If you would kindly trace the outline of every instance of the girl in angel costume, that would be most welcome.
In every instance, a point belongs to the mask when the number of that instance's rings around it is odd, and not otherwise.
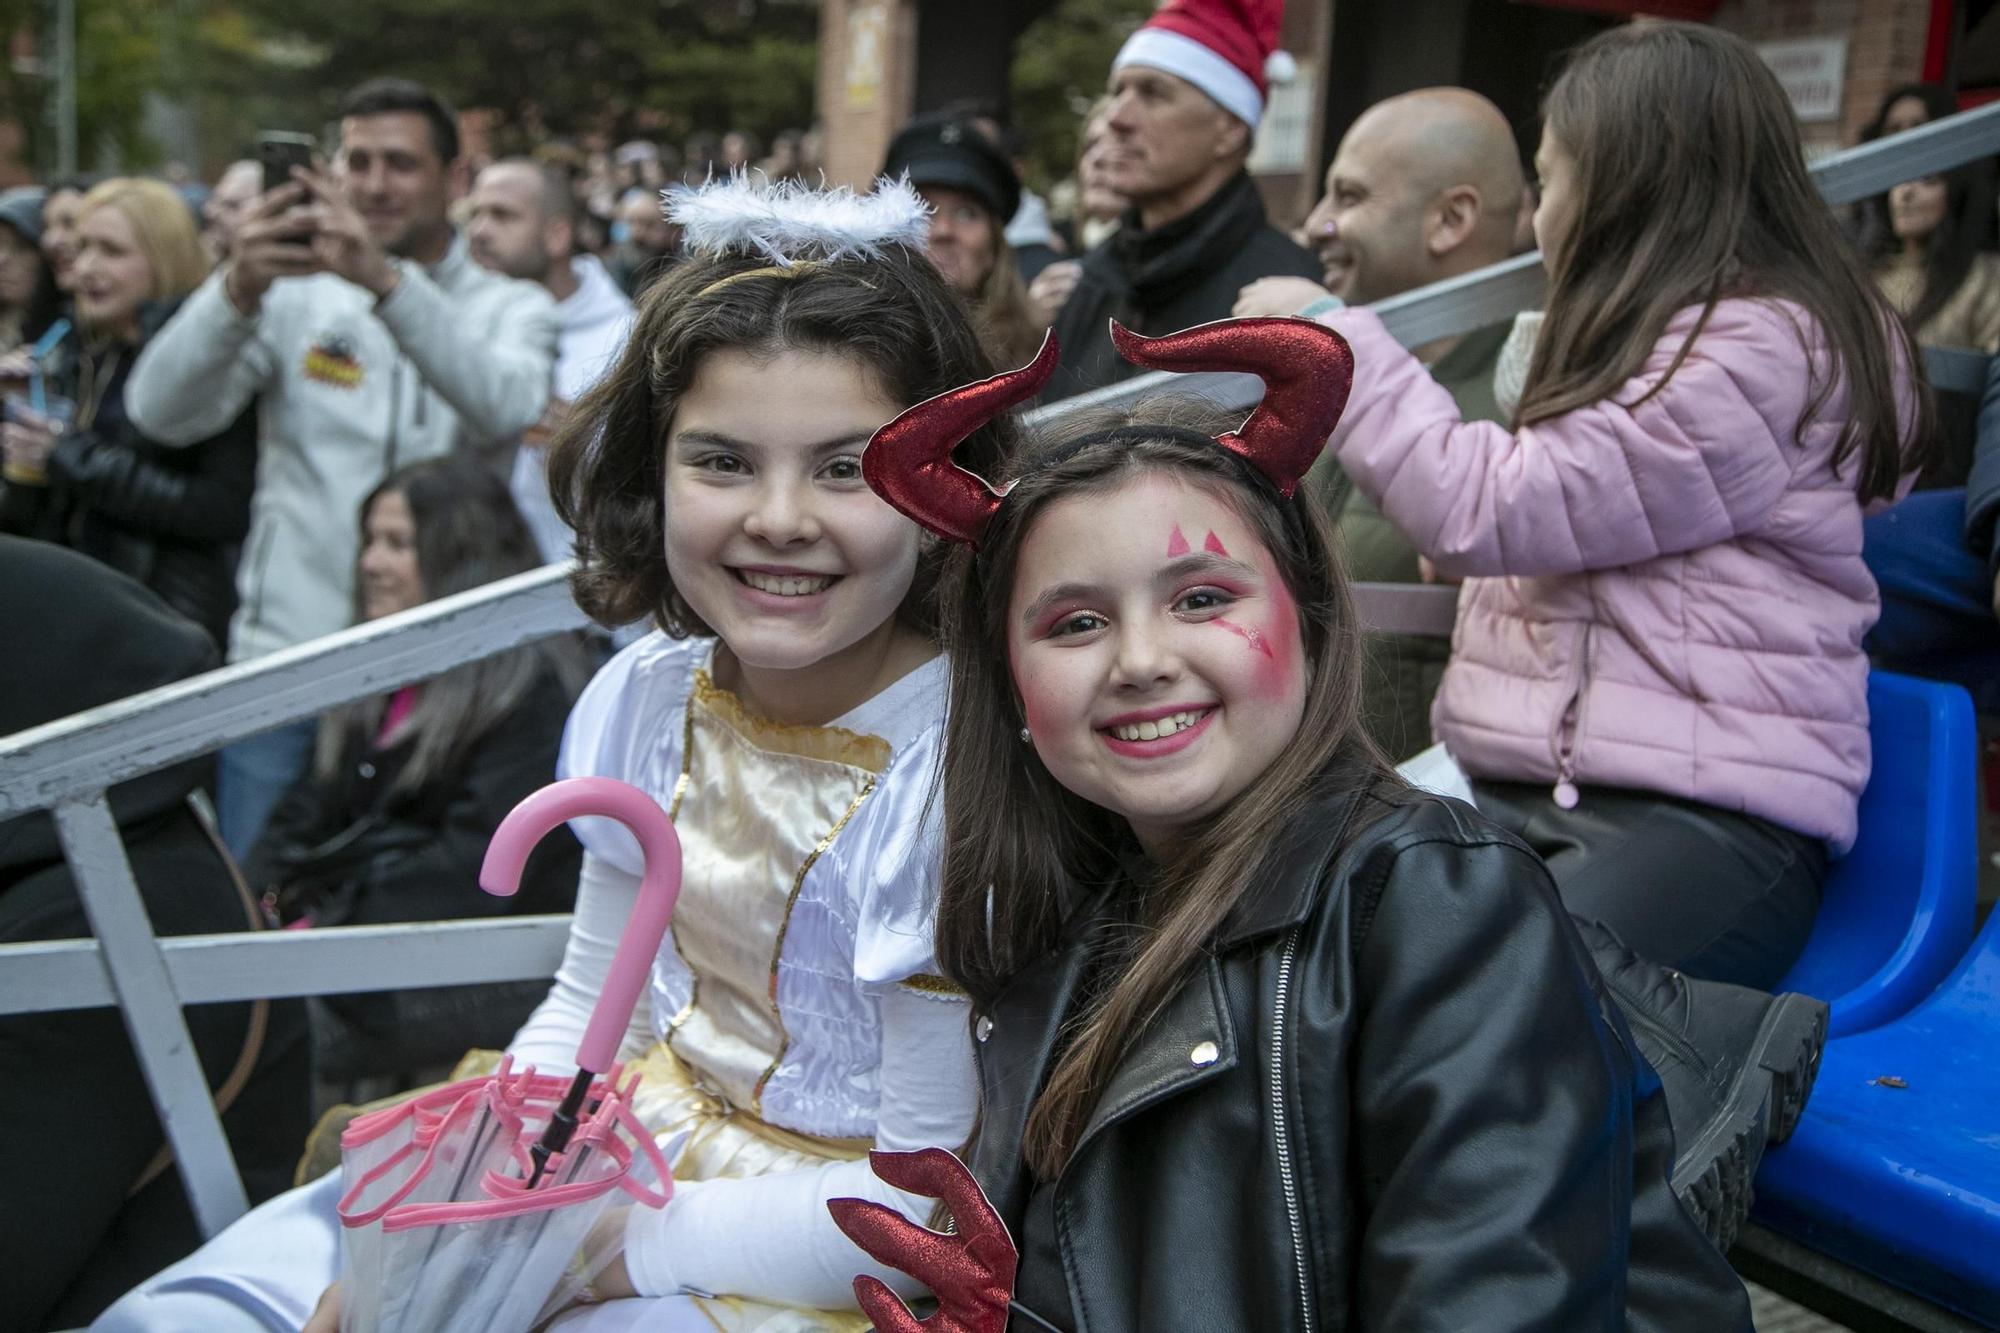
[[[626,351],[553,446],[549,472],[557,507],[577,534],[577,601],[609,627],[649,616],[659,628],[615,656],[577,702],[564,739],[560,775],[616,777],[649,793],[675,818],[686,866],[673,928],[620,1055],[644,1074],[637,1114],[675,1153],[676,1194],[663,1210],[632,1209],[621,1255],[596,1282],[598,1301],[557,1318],[562,1331],[865,1329],[850,1287],[856,1272],[878,1273],[914,1293],[915,1285],[871,1261],[832,1225],[825,1200],[858,1194],[922,1218],[931,1206],[870,1174],[865,1151],[964,1143],[973,1125],[975,1094],[965,997],[936,977],[932,938],[938,850],[928,800],[942,743],[946,678],[931,607],[940,548],[865,485],[859,455],[873,432],[913,404],[992,372],[963,313],[921,253],[925,209],[906,185],[859,196],[730,181],[669,197],[690,257],[645,293]],[[97,1327],[116,1330],[336,1328],[339,1173],[275,1199],[120,1301]],[[618,825],[582,820],[583,864],[570,940],[552,991],[509,1048],[544,1072],[567,1071],[640,885],[640,851]],[[1007,426],[993,422],[961,453],[973,467],[1000,457]]]

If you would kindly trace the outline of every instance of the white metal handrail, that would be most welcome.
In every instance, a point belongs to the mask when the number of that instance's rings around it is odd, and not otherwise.
[[[584,624],[564,585],[564,567],[554,565],[281,652],[0,739],[0,819],[45,807],[51,811],[95,938],[0,946],[0,1015],[115,1004],[120,1008],[204,1235],[212,1234],[244,1211],[245,1198],[181,1011],[183,1004],[550,976],[560,956],[568,918],[547,917],[160,939],[154,935],[104,794],[107,787],[245,737]],[[2000,150],[2000,104],[1828,158],[1813,169],[1823,195],[1835,205],[1881,193],[1895,184]],[[1542,299],[1539,257],[1529,255],[1376,305],[1392,335],[1411,347],[1491,324]],[[1452,589],[1363,585],[1356,592],[1363,619],[1377,628],[1418,634],[1450,631]],[[1207,393],[1228,407],[1247,407],[1259,392],[1251,377],[1141,376],[1033,414],[1040,424],[1090,406],[1122,404],[1165,387]],[[1947,387],[1976,393],[1985,383],[1986,358],[1963,355],[1930,359],[1931,373]]]

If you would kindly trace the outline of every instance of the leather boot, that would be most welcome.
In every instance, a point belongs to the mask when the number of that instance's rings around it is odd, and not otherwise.
[[[1801,994],[1772,995],[1744,987],[1693,978],[1638,957],[1602,925],[1578,919],[1578,927],[1643,1056],[1661,1078],[1676,1145],[1672,1189],[1716,1245],[1725,1251],[1732,1245],[1752,1202],[1754,1177],[1766,1145],[1783,1143],[1796,1127],[1818,1071],[1829,1012],[1824,1003]]]

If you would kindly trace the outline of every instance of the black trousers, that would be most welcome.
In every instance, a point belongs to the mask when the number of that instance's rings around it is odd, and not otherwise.
[[[1828,864],[1826,845],[1761,819],[1655,793],[1603,787],[1585,787],[1574,810],[1556,805],[1547,786],[1475,780],[1473,787],[1480,812],[1527,843],[1546,861],[1570,914],[1602,924],[1640,956],[1701,978],[1771,990],[1796,961],[1810,934]]]

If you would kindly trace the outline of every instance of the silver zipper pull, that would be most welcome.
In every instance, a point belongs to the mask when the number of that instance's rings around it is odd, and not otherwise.
[[[1573,781],[1565,777],[1556,783],[1552,791],[1552,799],[1557,806],[1565,810],[1572,810],[1579,804],[1580,796],[1579,790]]]

